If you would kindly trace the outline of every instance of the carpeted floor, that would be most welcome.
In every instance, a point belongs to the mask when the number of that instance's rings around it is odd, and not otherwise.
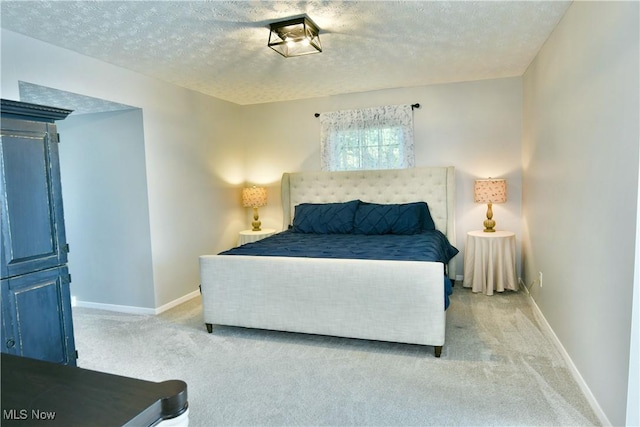
[[[181,379],[188,383],[190,426],[272,425],[285,426],[425,426],[430,425],[577,426],[598,425],[598,421],[558,352],[535,318],[527,295],[522,292],[484,296],[456,286],[447,316],[447,339],[440,360],[434,357],[432,347],[216,326],[212,334],[207,333],[203,324],[200,298],[196,298],[159,316],[132,315],[81,308],[74,308],[75,335],[80,367],[154,381]]]

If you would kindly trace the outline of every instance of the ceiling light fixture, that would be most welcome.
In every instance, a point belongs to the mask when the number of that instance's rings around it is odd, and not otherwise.
[[[322,48],[319,37],[319,28],[309,17],[299,17],[270,24],[270,32],[268,46],[283,56],[288,57],[298,56],[322,52]]]

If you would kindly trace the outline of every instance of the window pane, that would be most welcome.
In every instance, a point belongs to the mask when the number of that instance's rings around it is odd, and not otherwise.
[[[413,132],[412,115],[410,106],[388,106],[362,110],[343,111],[332,113],[327,113],[328,118],[321,118],[322,128],[322,136],[321,156],[324,170],[348,170],[400,168],[413,166]]]

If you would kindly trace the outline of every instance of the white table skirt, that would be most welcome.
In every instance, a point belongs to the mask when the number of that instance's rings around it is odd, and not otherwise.
[[[463,286],[472,288],[472,292],[482,292],[488,295],[493,295],[494,291],[501,292],[508,290],[518,290],[518,285],[516,275],[515,246],[515,233],[507,231],[484,232],[480,230],[468,232],[467,236],[464,259],[464,271]]]
[[[271,236],[276,233],[276,229],[262,229],[258,231],[246,230],[239,232],[238,246],[253,242],[258,241],[267,237]]]

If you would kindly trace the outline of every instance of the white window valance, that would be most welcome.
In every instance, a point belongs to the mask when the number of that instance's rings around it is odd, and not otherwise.
[[[346,110],[324,113],[320,114],[321,132],[321,169],[330,171],[350,170],[406,168],[414,166],[413,117],[413,110],[410,104],[402,105],[384,106],[353,110]]]

